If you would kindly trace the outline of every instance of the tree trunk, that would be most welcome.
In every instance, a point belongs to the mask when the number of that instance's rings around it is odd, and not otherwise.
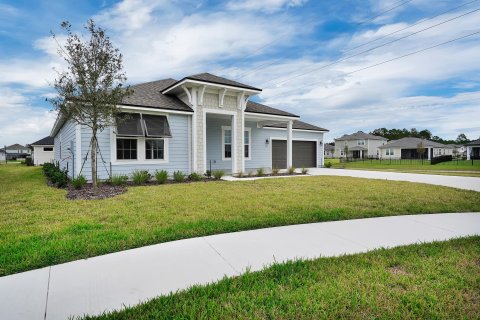
[[[92,180],[92,184],[94,188],[97,188],[97,162],[96,155],[97,149],[96,151],[97,143],[97,136],[96,138],[97,132],[97,128],[94,126],[92,129],[92,134],[91,155],[91,164]]]

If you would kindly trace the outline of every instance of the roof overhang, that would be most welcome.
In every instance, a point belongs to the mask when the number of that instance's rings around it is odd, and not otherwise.
[[[255,95],[261,93],[262,91],[261,89],[255,88],[254,89],[240,86],[235,86],[214,82],[201,80],[191,79],[187,77],[179,81],[164,89],[161,93],[164,94],[179,94],[183,92],[182,86],[200,87],[205,86],[218,90],[222,89],[226,89],[231,92],[235,92],[237,93],[244,92],[249,95]]]

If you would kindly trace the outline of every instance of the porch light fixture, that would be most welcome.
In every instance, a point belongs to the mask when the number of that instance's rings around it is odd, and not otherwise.
[[[265,142],[267,145],[268,145],[270,141],[269,141],[268,137]]]
[[[323,145],[322,141],[319,141],[319,145],[322,146]]]

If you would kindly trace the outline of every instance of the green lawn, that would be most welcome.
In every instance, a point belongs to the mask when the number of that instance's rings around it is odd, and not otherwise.
[[[429,161],[424,161],[422,165],[422,160],[392,160],[391,162],[388,160],[370,160],[342,163],[341,164],[336,158],[337,162],[331,162],[334,168],[356,169],[369,170],[383,170],[387,171],[410,172],[423,173],[428,172],[436,174],[461,175],[478,176],[480,173],[480,160],[474,160],[473,165],[472,166],[472,161],[466,160],[458,160],[431,165]],[[326,159],[325,162],[330,161],[330,159]]]
[[[361,319],[480,319],[480,236],[440,243],[416,245],[336,258],[323,258],[305,262],[299,261],[276,265],[260,272],[246,274],[237,278],[225,279],[216,284],[197,286],[185,291],[155,299],[142,305],[126,310],[88,319]]]
[[[185,238],[228,232],[283,225],[323,221],[404,214],[443,212],[480,211],[480,193],[443,187],[401,182],[359,179],[346,177],[299,177],[287,179],[267,179],[255,181],[194,183],[139,187],[131,187],[127,193],[110,199],[84,201],[72,201],[65,198],[66,191],[46,186],[40,167],[27,167],[20,165],[0,166],[0,276],[64,262],[142,246]]]

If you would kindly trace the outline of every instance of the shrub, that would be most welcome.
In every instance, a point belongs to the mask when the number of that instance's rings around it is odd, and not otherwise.
[[[189,180],[194,181],[200,181],[204,178],[201,175],[195,172],[192,172],[189,176]]]
[[[55,184],[58,188],[62,188],[66,186],[68,182],[68,178],[66,172],[67,171],[62,171],[58,169],[58,171],[54,172],[52,177],[51,178],[51,182]]]
[[[71,183],[75,189],[81,189],[87,182],[86,178],[82,175],[80,175],[76,178],[72,179]]]
[[[323,165],[327,168],[331,168],[332,167],[332,163],[330,162],[328,162]]]
[[[274,168],[276,167],[272,168],[272,175],[277,175],[279,173],[280,169],[278,168]]]
[[[124,185],[126,184],[128,180],[128,176],[124,175],[112,175],[112,176],[109,180],[109,184],[113,186],[117,186]]]
[[[27,161],[24,160],[20,161],[21,166],[22,165],[25,165],[27,163],[25,162]]]
[[[211,170],[207,170],[206,172],[206,176],[209,177],[213,176],[212,175],[212,174]]]
[[[165,184],[167,182],[168,178],[168,172],[166,170],[162,170],[158,171],[158,169],[155,173],[155,176],[157,183],[161,184]]]
[[[222,178],[225,174],[226,173],[222,170],[216,170],[212,172],[213,175],[216,180],[218,180]]]
[[[302,168],[301,171],[302,174],[307,174],[309,170],[306,168]]]
[[[257,171],[257,176],[260,177],[264,176],[265,173],[264,168],[258,168]]]
[[[254,176],[254,171],[249,171],[248,173],[248,177],[250,177]]]
[[[240,178],[244,177],[244,173],[241,171],[237,173],[237,177]]]
[[[185,177],[186,175],[181,171],[175,171],[173,174],[174,181],[177,182],[183,182],[185,181]]]
[[[288,168],[288,174],[291,175],[295,173],[296,168],[292,166]]]
[[[146,170],[134,170],[132,173],[132,180],[134,184],[139,185],[143,184],[150,180],[151,178],[151,177],[150,173]]]
[[[28,166],[33,166],[34,164],[33,165],[33,161],[32,157],[27,157],[25,161],[25,164]]]

